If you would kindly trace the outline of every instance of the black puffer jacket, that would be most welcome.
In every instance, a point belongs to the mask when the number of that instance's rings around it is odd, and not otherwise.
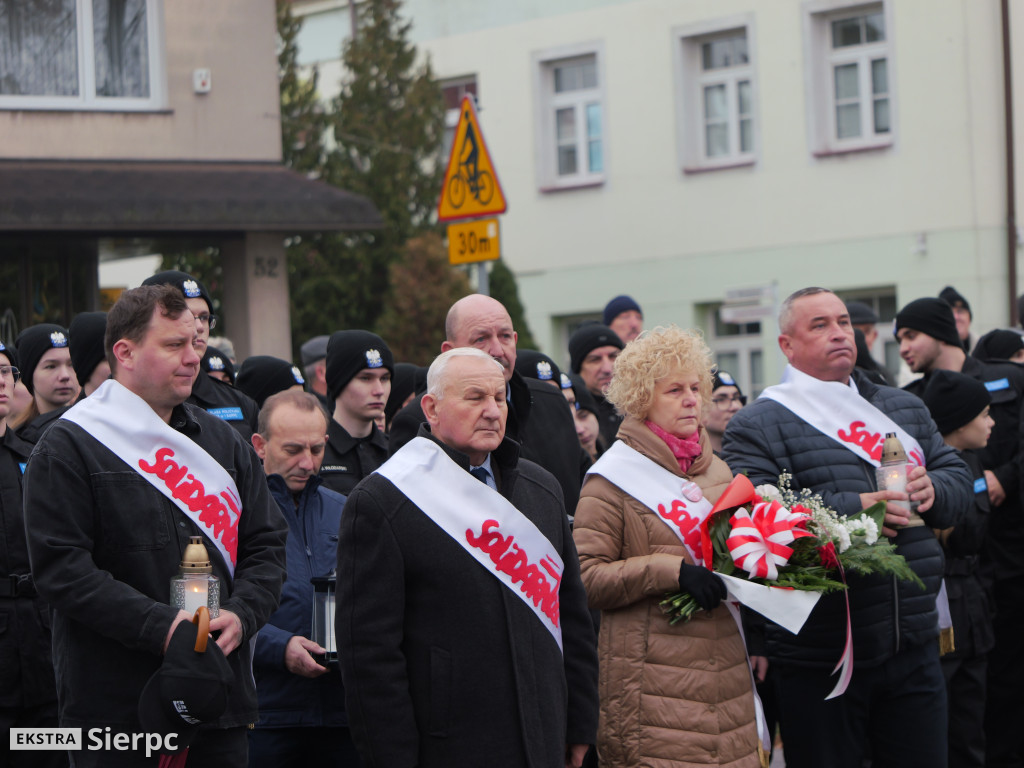
[[[855,664],[868,667],[882,662],[904,647],[924,644],[939,634],[935,601],[943,571],[943,554],[931,529],[955,526],[972,500],[972,478],[966,466],[953,449],[943,443],[921,399],[900,390],[871,383],[859,372],[853,374],[859,393],[921,443],[936,496],[933,506],[922,516],[928,525],[902,529],[894,540],[898,550],[927,585],[924,593],[914,584],[883,576],[859,577],[848,575]],[[724,458],[734,473],[746,473],[754,484],[777,484],[780,472],[790,472],[794,491],[807,488],[820,495],[828,506],[847,516],[861,511],[860,493],[877,491],[873,467],[775,401],[762,397],[733,417],[724,436]],[[842,652],[845,638],[846,610],[843,594],[834,594],[821,599],[798,636],[771,624],[767,628],[767,650],[772,661],[809,666],[834,665]]]

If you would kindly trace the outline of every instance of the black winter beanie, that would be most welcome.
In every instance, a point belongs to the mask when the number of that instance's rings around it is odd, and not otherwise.
[[[569,348],[572,372],[579,374],[583,361],[591,351],[597,348],[607,346],[613,346],[621,350],[625,346],[617,334],[608,327],[595,322],[581,326],[569,339]]]
[[[43,355],[50,349],[68,347],[68,329],[58,325],[45,323],[32,326],[22,331],[16,339],[16,345],[22,360],[21,370],[22,374],[21,379],[30,393],[34,394],[32,383],[34,371]]]
[[[394,377],[394,361],[391,351],[380,336],[364,330],[344,330],[333,333],[328,342],[326,361],[326,379],[329,400],[333,403],[356,374],[364,369],[386,368]]]
[[[942,299],[925,297],[911,302],[896,314],[894,329],[894,336],[903,328],[915,330],[956,347],[962,347],[951,306]]]
[[[71,360],[79,385],[84,386],[98,365],[106,359],[104,344],[107,312],[83,312],[74,317],[69,326],[69,345]]]

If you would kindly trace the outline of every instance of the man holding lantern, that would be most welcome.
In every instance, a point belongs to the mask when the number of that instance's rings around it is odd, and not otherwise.
[[[190,536],[202,536],[220,587],[220,610],[209,626],[234,675],[224,715],[202,726],[189,748],[188,766],[246,766],[247,725],[257,719],[256,695],[251,673],[251,641],[277,605],[284,575],[286,523],[272,500],[255,453],[232,428],[219,419],[186,403],[200,359],[195,346],[197,324],[179,289],[167,286],[145,286],[125,292],[108,315],[105,349],[114,377],[53,424],[31,455],[25,477],[25,517],[32,571],[37,589],[52,607],[55,669],[57,673],[60,726],[125,733],[141,731],[137,714],[140,692],[161,665],[161,658],[176,627],[191,615],[170,605],[171,578],[176,576]],[[75,765],[148,765],[137,751],[99,752],[74,752]]]
[[[943,565],[941,549],[931,529],[953,526],[970,501],[972,484],[967,467],[942,440],[921,400],[905,392],[873,384],[854,370],[856,351],[848,310],[838,296],[822,288],[806,288],[785,299],[779,318],[779,345],[789,362],[783,384],[767,389],[757,401],[735,415],[725,432],[723,456],[734,473],[746,473],[754,484],[777,484],[781,472],[791,473],[793,490],[809,489],[842,515],[854,515],[878,501],[887,502],[884,531],[926,586],[926,591],[890,576],[848,577],[848,606],[843,594],[824,595],[797,636],[771,624],[767,628],[767,651],[777,673],[780,719],[788,767],[860,768],[868,758],[875,768],[910,765],[946,766],[944,683],[938,659],[938,618],[936,602]],[[885,433],[897,433],[910,460],[905,492],[876,489],[874,479]],[[852,651],[853,675],[845,694],[825,700],[837,682],[831,673],[848,646]]]

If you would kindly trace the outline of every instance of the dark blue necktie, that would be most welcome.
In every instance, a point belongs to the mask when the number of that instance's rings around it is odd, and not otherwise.
[[[489,486],[488,480],[489,472],[484,468],[482,467],[470,468],[470,473],[477,479],[484,484]]]

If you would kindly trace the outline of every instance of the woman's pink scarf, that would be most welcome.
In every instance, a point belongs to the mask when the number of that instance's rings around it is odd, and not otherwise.
[[[646,426],[666,443],[677,461],[682,472],[687,473],[695,458],[701,455],[700,435],[698,429],[690,437],[682,438],[674,436],[651,421],[645,421]]]

